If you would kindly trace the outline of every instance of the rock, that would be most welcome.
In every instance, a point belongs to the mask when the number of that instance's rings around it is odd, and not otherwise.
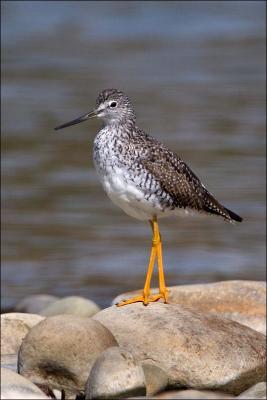
[[[53,390],[53,395],[56,399],[61,400],[62,399],[62,395],[61,391],[60,391],[56,389]]]
[[[266,283],[259,281],[224,281],[215,283],[186,285],[176,286],[170,287],[169,304],[177,304],[189,306],[197,310],[207,313],[207,312],[236,321],[262,333],[266,334]],[[115,304],[123,299],[134,296],[142,290],[122,294],[115,298],[112,303]],[[157,293],[159,289],[153,289],[151,293]]]
[[[19,302],[15,305],[15,311],[18,312],[37,314],[46,307],[53,302],[58,301],[58,297],[50,295],[42,294],[38,295],[34,295],[28,296]]]
[[[113,334],[120,345],[132,353],[136,360],[142,362],[146,361],[163,369],[167,374],[169,382],[169,387],[177,385],[201,389],[215,389],[231,393],[238,394],[254,384],[264,380],[266,367],[265,360],[265,336],[245,326],[232,321],[196,311],[182,306],[158,303],[150,303],[146,308],[140,303],[119,307],[114,306],[103,310],[92,317],[107,327]]]
[[[18,400],[21,399],[25,400],[30,399],[49,399],[39,388],[27,379],[20,375],[14,372],[9,369],[1,368],[1,399],[14,399]]]
[[[254,385],[250,388],[240,394],[237,398],[240,399],[266,399],[266,394],[267,390],[266,386],[266,382],[261,382]]]
[[[104,399],[125,398],[129,396],[141,396],[146,394],[145,379],[144,373],[142,368],[134,359],[131,353],[119,347],[111,347],[100,354],[95,362],[91,370],[88,380],[86,384],[85,395],[85,400],[94,399]]]
[[[152,396],[162,391],[167,387],[168,383],[168,379],[167,375],[162,369],[155,365],[148,363],[143,362],[143,368],[145,376],[146,386],[146,395],[148,396]]]
[[[111,332],[100,323],[89,318],[70,315],[58,315],[60,316],[49,317],[34,327],[25,338],[20,348],[18,364],[18,369],[21,374],[36,384],[46,386],[52,389],[65,390],[67,396],[75,395],[84,388],[92,366],[99,354],[109,347],[118,345]]]
[[[168,391],[162,393],[154,397],[156,399],[187,399],[185,400],[194,399],[233,399],[236,397],[230,395],[226,393],[214,391],[203,390],[203,391],[199,390],[195,390],[189,389],[188,390]]]
[[[18,358],[18,354],[1,354],[1,368],[5,368],[13,370],[15,372],[17,372],[17,366]]]
[[[97,304],[90,300],[82,297],[74,296],[70,296],[58,300],[47,306],[47,307],[40,311],[40,314],[47,317],[56,315],[67,314],[75,315],[83,317],[90,317],[97,313],[100,309]]]
[[[35,314],[13,313],[7,313],[1,315],[1,354],[14,354],[18,352],[20,346],[23,339],[32,327],[37,324],[45,318]]]

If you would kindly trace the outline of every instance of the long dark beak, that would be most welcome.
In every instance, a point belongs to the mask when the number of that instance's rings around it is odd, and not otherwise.
[[[65,128],[82,122],[90,118],[93,118],[97,116],[97,112],[96,110],[92,110],[92,111],[75,119],[71,121],[56,127],[55,126],[55,130],[57,130]]]

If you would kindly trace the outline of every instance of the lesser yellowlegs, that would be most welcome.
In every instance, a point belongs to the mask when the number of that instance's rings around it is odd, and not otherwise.
[[[215,198],[205,187],[183,160],[156,139],[137,127],[135,113],[130,100],[124,93],[115,89],[106,89],[100,93],[97,98],[95,108],[90,112],[76,119],[55,128],[57,130],[73,125],[94,117],[100,118],[103,122],[103,126],[95,138],[93,154],[95,166],[106,192],[111,200],[129,215],[140,220],[148,220],[152,227],[153,237],[151,253],[143,293],[136,297],[120,302],[119,306],[141,301],[144,305],[162,298],[167,303],[168,297],[168,291],[165,284],[162,256],[162,244],[158,224],[158,218],[173,215],[178,215],[181,210],[185,211],[192,210],[219,216],[230,222],[236,221],[241,222],[242,218],[219,203]],[[156,259],[158,264],[159,280],[159,293],[151,296],[150,285],[153,270]]]

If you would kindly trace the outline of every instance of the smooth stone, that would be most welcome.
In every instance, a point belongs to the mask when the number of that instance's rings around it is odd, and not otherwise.
[[[63,399],[62,398],[62,394],[61,391],[60,391],[56,389],[54,389],[53,392],[54,397],[59,400]]]
[[[240,394],[237,398],[240,399],[266,399],[267,391],[266,382],[261,382],[259,383],[258,383],[253,386]]]
[[[148,363],[143,362],[143,368],[145,376],[146,386],[146,395],[148,396],[152,396],[162,391],[167,387],[168,383],[168,378],[166,373],[162,369],[155,365]]]
[[[38,295],[34,295],[28,296],[23,299],[16,304],[14,308],[16,312],[21,312],[28,313],[37,314],[46,307],[53,302],[58,301],[58,297],[50,295],[44,294],[40,294]]]
[[[27,334],[33,326],[34,326],[45,318],[35,314],[13,313],[8,313],[4,314],[1,314],[1,354],[14,354],[18,352],[23,339]]]
[[[159,399],[188,399],[186,400],[193,399],[233,399],[237,397],[233,396],[232,396],[226,393],[216,391],[202,390],[204,391],[198,390],[186,389],[188,390],[168,391],[164,392],[152,398]]]
[[[15,354],[1,354],[1,368],[5,368],[13,370],[14,372],[18,372],[17,371],[18,355],[17,353]]]
[[[125,398],[129,396],[141,396],[146,394],[145,379],[143,368],[135,360],[132,354],[126,350],[118,347],[110,347],[110,348],[102,352],[95,362],[91,370],[88,380],[86,384],[85,395],[85,400],[94,399],[104,399]]]
[[[202,312],[209,313],[236,321],[266,335],[266,282],[258,281],[247,281],[238,280],[234,281],[225,281],[213,283],[173,286],[169,288],[170,290],[168,304],[177,304],[189,306]],[[123,300],[137,295],[142,290],[125,293],[120,295],[113,300],[112,304],[115,304]],[[150,293],[154,294],[158,292],[158,289],[152,289]]]
[[[96,314],[100,309],[97,304],[90,300],[82,297],[76,296],[70,296],[58,300],[47,306],[47,307],[40,311],[40,315],[47,316],[45,317],[66,314],[76,315],[83,317],[90,317]]]
[[[238,394],[256,383],[264,380],[266,368],[265,336],[245,326],[233,321],[202,313],[183,306],[158,303],[150,303],[146,308],[141,302],[120,307],[115,306],[107,308],[96,314],[93,318],[100,322],[112,332],[119,344],[131,352],[138,362],[149,362],[162,368],[167,374],[169,382],[169,387],[183,386],[200,389],[215,389],[231,393]]]
[[[116,346],[117,343],[110,331],[97,321],[90,318],[71,315],[60,315],[50,317],[33,327],[22,343],[19,354],[18,365],[18,369],[21,374],[36,384],[46,386],[52,389],[65,390],[67,396],[76,395],[79,391],[83,391],[91,369],[96,359],[102,351],[112,346]]]
[[[1,399],[17,399],[15,400],[23,399],[27,400],[28,399],[49,399],[39,388],[30,381],[24,377],[13,371],[9,369],[1,368]]]

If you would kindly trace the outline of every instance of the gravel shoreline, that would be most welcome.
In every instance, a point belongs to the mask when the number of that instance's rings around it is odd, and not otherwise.
[[[1,399],[114,399],[118,398],[199,399],[218,399],[241,398],[266,399],[266,283],[254,281],[226,281],[209,284],[185,285],[170,287],[169,305],[159,301],[145,306],[137,303],[117,308],[114,304],[124,298],[131,297],[135,292],[123,294],[113,300],[113,305],[102,310],[91,300],[76,296],[70,296],[61,299],[48,295],[29,296],[18,303],[13,312],[1,314]]]

